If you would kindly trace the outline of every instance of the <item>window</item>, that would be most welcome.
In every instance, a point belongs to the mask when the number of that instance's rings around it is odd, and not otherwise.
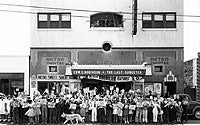
[[[176,13],[174,12],[165,13],[161,12],[155,13],[147,12],[149,13],[143,13],[142,16],[142,27],[145,28],[176,28]]]
[[[91,22],[90,23],[90,27],[123,27],[123,16],[116,13],[111,13],[107,12],[109,13],[100,13],[92,15],[90,17]]]
[[[51,73],[58,73],[58,66],[48,66],[48,72]]]
[[[163,72],[163,66],[154,66],[154,72]]]
[[[38,28],[71,28],[71,14],[69,13],[38,13]]]

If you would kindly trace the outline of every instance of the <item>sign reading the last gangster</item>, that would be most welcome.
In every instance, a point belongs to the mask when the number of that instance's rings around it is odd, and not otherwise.
[[[126,69],[122,70],[121,68],[121,70],[115,69],[102,69],[104,70],[98,69],[100,70],[96,69],[83,69],[85,70],[81,69],[72,69],[72,74],[75,75],[116,75],[120,76],[120,75],[124,76],[125,74],[125,76],[129,75],[127,76],[141,75],[145,75],[145,70],[141,69],[132,69],[134,70]]]

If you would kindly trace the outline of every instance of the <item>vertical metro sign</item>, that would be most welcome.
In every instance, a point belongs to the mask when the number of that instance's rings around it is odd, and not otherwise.
[[[132,25],[133,29],[132,34],[135,35],[137,34],[137,8],[138,10],[137,6],[137,2],[139,1],[135,0],[132,0],[132,5],[133,3],[132,8]]]

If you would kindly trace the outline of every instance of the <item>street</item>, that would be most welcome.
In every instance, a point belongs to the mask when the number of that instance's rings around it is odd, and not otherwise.
[[[200,120],[188,120],[186,124],[200,124]]]
[[[185,123],[183,123],[183,125],[188,124],[186,125],[195,124],[200,124],[200,120],[189,120]],[[82,123],[80,124],[76,124],[79,125],[95,125],[93,124],[98,125],[102,125],[98,123]],[[10,124],[4,123],[0,123],[0,125],[12,125]],[[112,125],[123,125],[119,123],[120,124],[113,123]],[[16,125],[23,125],[21,124],[13,124]],[[64,125],[62,124],[56,124],[59,125]],[[145,124],[148,125],[153,125],[151,124]],[[47,125],[51,125],[53,124],[49,124]],[[124,125],[126,125],[125,123]],[[24,125],[25,125],[25,124],[24,123]],[[41,125],[42,125],[42,124],[41,123]],[[105,124],[104,123],[104,125],[105,125]],[[182,124],[181,123],[181,125],[182,125]]]

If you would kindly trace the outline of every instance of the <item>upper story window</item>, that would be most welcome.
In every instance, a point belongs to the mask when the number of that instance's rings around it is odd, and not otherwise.
[[[142,14],[142,28],[176,28],[176,12],[146,12]]]
[[[90,16],[90,21],[91,19],[90,23],[90,27],[123,27],[123,16],[116,13],[113,13],[107,12],[105,13],[98,13]]]
[[[38,28],[71,28],[71,14],[69,13],[38,13]]]

